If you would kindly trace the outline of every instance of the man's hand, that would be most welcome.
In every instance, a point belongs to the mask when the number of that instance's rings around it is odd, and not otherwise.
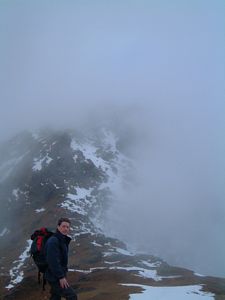
[[[69,286],[69,284],[66,278],[65,277],[59,280],[60,284],[60,287],[63,288],[68,288]]]

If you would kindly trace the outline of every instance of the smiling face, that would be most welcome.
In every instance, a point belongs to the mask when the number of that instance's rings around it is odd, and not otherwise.
[[[70,230],[70,223],[63,221],[65,222],[62,222],[59,226],[58,224],[57,228],[60,232],[61,233],[64,235],[68,235]]]

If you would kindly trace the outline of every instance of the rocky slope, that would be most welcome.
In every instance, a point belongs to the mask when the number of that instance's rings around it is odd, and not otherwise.
[[[37,133],[24,132],[1,146],[0,153],[0,252],[1,270],[0,293],[1,299],[48,299],[48,289],[44,293],[37,283],[37,274],[36,269],[29,256],[30,234],[42,225],[54,229],[58,218],[62,216],[68,216],[72,221],[72,242],[70,248],[69,280],[77,291],[80,300],[91,299],[106,300],[117,299],[136,299],[134,295],[142,296],[141,292],[150,289],[162,292],[162,288],[171,287],[167,293],[172,292],[176,295],[182,294],[190,299],[202,298],[209,299],[225,299],[225,279],[206,277],[185,269],[170,266],[159,258],[149,255],[140,255],[129,252],[123,242],[106,236],[102,227],[102,222],[104,214],[118,189],[129,187],[132,162],[123,152],[122,143],[112,132],[106,129],[100,129],[93,132],[87,132],[43,130]],[[157,299],[171,299],[166,297]]]

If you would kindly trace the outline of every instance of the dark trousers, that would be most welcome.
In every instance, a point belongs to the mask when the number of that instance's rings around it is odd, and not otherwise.
[[[66,288],[61,288],[59,282],[49,282],[49,283],[51,287],[51,296],[49,300],[61,300],[61,297],[65,298],[67,300],[77,300],[77,297],[74,290],[70,287]]]

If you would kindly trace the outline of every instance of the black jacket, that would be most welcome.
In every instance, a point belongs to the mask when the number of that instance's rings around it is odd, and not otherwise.
[[[46,244],[45,249],[46,260],[48,264],[48,268],[45,274],[45,278],[50,282],[53,282],[65,277],[68,270],[67,266],[68,262],[68,247],[71,240],[71,238],[65,235],[64,235],[57,230],[57,232],[51,236],[48,240]]]

